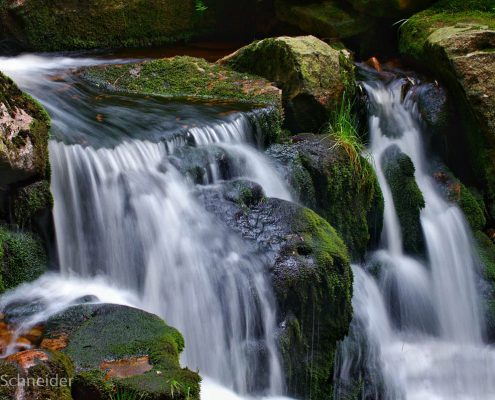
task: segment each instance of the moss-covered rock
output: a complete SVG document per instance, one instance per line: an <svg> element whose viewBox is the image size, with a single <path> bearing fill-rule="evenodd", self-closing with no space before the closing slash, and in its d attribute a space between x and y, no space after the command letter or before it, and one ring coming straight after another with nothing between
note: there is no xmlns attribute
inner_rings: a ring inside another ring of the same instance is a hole
<svg viewBox="0 0 495 400"><path fill-rule="evenodd" d="M48 148L47 144L50 121L48 116L42 107L33 99L18 88L11 79L0 73L0 183L5 184L18 183L27 179L44 177L47 171L48 161Z"/></svg>
<svg viewBox="0 0 495 400"><path fill-rule="evenodd" d="M458 128L453 130L447 139L449 144L449 167L466 182L476 180L478 186L482 188L491 221L495 216L495 133L495 10L492 0L441 0L428 9L411 17L401 28L400 49L404 56L419 63L445 82L452 94L451 98L455 101L456 113L452 115Z"/></svg>
<svg viewBox="0 0 495 400"><path fill-rule="evenodd" d="M82 2L75 0L53 0L49 2L38 0L30 0L22 1L4 0L0 14L2 23L6 28L8 34L13 37L25 47L32 50L47 51L112 47L138 47L171 43L189 38L193 35L197 21L197 14L194 0L132 0L128 1L116 0L103 1L93 0Z"/></svg>
<svg viewBox="0 0 495 400"><path fill-rule="evenodd" d="M67 338L68 345L62 350L74 363L77 374L73 389L74 399L86 399L107 400L108 393L122 392L133 393L151 399L199 399L199 376L190 370L180 368L179 355L184 347L184 340L178 331L166 325L159 317L134 308L105 304L87 304L72 307L48 320L45 332L45 339ZM138 370L132 371L132 365L137 365ZM121 366L129 367L122 372Z"/></svg>
<svg viewBox="0 0 495 400"><path fill-rule="evenodd" d="M48 262L47 255L39 237L33 233L25 232L11 229L5 226L0 226L0 242L1 282L0 291L12 288L22 283L35 280L47 270Z"/></svg>
<svg viewBox="0 0 495 400"><path fill-rule="evenodd" d="M331 398L332 389L334 357L337 341L342 339L347 333L352 314L352 277L347 250L345 244L328 222L311 210L293 203L260 195L260 186L246 181L237 181L234 187L230 182L218 187L203 187L199 195L208 210L217 216L233 230L252 243L265 254L278 305L278 316L281 329L279 340L287 381L289 394L299 398L306 398L323 399Z"/></svg>
<svg viewBox="0 0 495 400"><path fill-rule="evenodd" d="M369 30L372 26L372 22L370 18L358 13L354 10L343 7L341 3L333 0L329 1L306 3L308 2L295 2L291 0L275 0L276 14L278 19L298 28L303 32L325 38L347 38L359 35Z"/></svg>
<svg viewBox="0 0 495 400"><path fill-rule="evenodd" d="M33 221L43 213L50 213L53 206L53 200L50 188L50 183L46 180L41 180L16 189L12 194L12 198L10 207L12 211L14 220L21 228L25 227L32 226Z"/></svg>
<svg viewBox="0 0 495 400"><path fill-rule="evenodd" d="M377 161L381 163L386 178L391 191L398 219L401 227L403 244L405 251L413 254L419 254L424 251L425 245L423 233L420 218L420 211L424 208L425 204L423 196L415 180L415 168L411 160L408 156L401 152L397 146L393 146L385 151L381 160Z"/></svg>
<svg viewBox="0 0 495 400"><path fill-rule="evenodd" d="M232 101L234 103L247 103L257 107L265 108L264 112L256 115L257 122L265 125L270 129L262 129L266 134L264 140L268 143L275 141L280 134L283 117L281 95L280 90L262 78L244 73L240 73L220 65L210 63L203 59L182 56L170 58L143 62L138 64L110 65L87 68L82 74L84 78L98 86L114 90L172 98Z"/></svg>
<svg viewBox="0 0 495 400"><path fill-rule="evenodd" d="M0 363L0 370L5 381L12 381L14 385L13 388L3 385L0 391L0 398L5 400L17 398L12 395L18 385L24 387L24 395L26 399L47 400L57 399L64 400L72 400L71 391L71 386L74 375L74 367L70 359L65 355L59 352L53 352L49 350L26 350L12 355L8 357Z"/></svg>
<svg viewBox="0 0 495 400"><path fill-rule="evenodd" d="M363 258L368 246L377 244L380 238L383 215L383 201L378 182L371 166L365 159L361 158L359 165L352 162L348 153L328 136L307 134L294 137L292 144L279 144L271 146L267 151L268 155L278 160L280 164L284 166L283 172L303 204L312 209L322 216L335 228L346 244L353 258L358 260Z"/></svg>
<svg viewBox="0 0 495 400"><path fill-rule="evenodd" d="M340 104L344 91L351 95L354 91L355 85L353 68L347 52L336 50L322 41L313 36L281 37L265 39L251 44L242 48L233 54L221 60L220 63L227 65L238 71L251 73L262 76L273 82L282 89L283 100L287 126L294 131L318 131L327 121L331 113Z"/></svg>

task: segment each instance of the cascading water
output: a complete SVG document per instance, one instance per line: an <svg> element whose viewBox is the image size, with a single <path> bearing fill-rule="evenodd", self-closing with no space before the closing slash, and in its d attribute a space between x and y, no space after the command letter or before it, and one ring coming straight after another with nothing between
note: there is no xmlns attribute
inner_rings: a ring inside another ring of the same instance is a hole
<svg viewBox="0 0 495 400"><path fill-rule="evenodd" d="M370 100L370 150L385 202L382 248L372 255L369 265L381 265L378 279L357 265L353 267L355 279L353 304L355 313L350 336L341 344L336 377L337 382L335 394L336 399L345 399L360 392L363 399L412 400L487 400L495 398L495 350L482 342L483 323L476 293L475 276L478 266L469 228L459 208L445 200L429 172L421 137L419 114L411 91L404 97L404 80L398 79L387 84L375 80L364 84ZM390 188L382 167L384 152L395 145L411 159L415 167L415 178L425 200L425 206L421 213L421 222L426 244L426 262L421 262L404 253L400 225ZM390 297L386 282L392 278L396 284L396 297ZM387 304L389 298L396 300L393 314ZM398 328L394 322L398 318L402 321Z"/></svg>
<svg viewBox="0 0 495 400"><path fill-rule="evenodd" d="M102 300L121 302L139 307L158 314L184 334L186 346L182 362L207 378L203 386L202 399L240 399L239 395L283 395L283 376L275 340L276 321L275 304L261 255L209 215L194 196L194 183L199 178L183 171L177 161L177 154L185 149L207 155L199 184L219 184L224 177L224 162L228 160L228 177L247 178L260 184L268 196L290 199L291 195L267 159L253 147L255 133L251 120L257 111L231 113L221 119L208 115L202 125L193 126L197 111L191 110L170 122L159 121L164 107L177 107L150 100L151 111L156 110L155 119L137 120L121 96L115 95L96 111L114 118L106 124L95 124L95 110L79 100L84 97L88 105L95 93L72 80L47 79L46 75L61 74L64 68L98 63L94 60L23 58L19 60L0 59L0 68L11 74L22 87L40 99L52 115L54 135L62 141L51 140L49 146L52 171L52 190L55 202L54 215L62 277L46 281L36 290L28 284L10 294L13 299L30 294L48 304L44 311L33 318L34 323L72 303L76 297L69 294L50 300L50 295L66 285L78 287L99 275L99 283L112 282L113 292L119 288L126 291L122 296L101 296ZM55 92L63 86L63 96L48 97ZM87 292L99 296L99 286ZM146 108L136 99L135 108Z"/></svg>

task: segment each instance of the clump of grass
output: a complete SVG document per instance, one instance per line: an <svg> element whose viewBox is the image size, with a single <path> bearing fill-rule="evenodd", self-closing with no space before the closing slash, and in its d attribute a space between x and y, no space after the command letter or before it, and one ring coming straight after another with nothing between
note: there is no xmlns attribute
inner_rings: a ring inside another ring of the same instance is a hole
<svg viewBox="0 0 495 400"><path fill-rule="evenodd" d="M205 3L204 0L195 0L195 9L197 13L202 14L208 9L208 8Z"/></svg>
<svg viewBox="0 0 495 400"><path fill-rule="evenodd" d="M352 167L358 177L363 184L368 182L372 176L372 172L368 163L371 162L370 157L366 151L365 142L359 130L359 124L358 119L354 111L354 101L344 92L340 106L333 112L331 119L328 124L326 130L327 135L335 142L331 148L341 147L348 157Z"/></svg>

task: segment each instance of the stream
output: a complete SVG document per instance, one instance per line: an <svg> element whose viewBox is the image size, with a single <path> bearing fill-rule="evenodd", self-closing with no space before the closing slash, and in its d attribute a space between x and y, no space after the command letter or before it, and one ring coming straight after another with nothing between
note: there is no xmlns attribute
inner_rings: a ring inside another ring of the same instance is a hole
<svg viewBox="0 0 495 400"><path fill-rule="evenodd" d="M131 305L159 315L183 333L186 344L181 363L203 375L202 398L214 400L264 396L273 400L284 393L284 379L276 342L276 307L262 256L209 215L194 195L196 185L216 185L223 180L237 177L249 179L260 184L268 196L291 200L291 194L271 163L258 149L257 115L266 111L228 103L189 102L102 92L84 83L72 71L78 67L110 62L97 59L25 55L14 58L0 59L0 68L44 105L52 118L52 139L49 144L54 202L54 215L60 274L51 274L32 284L25 285L3 297L1 303L6 304L21 299L45 300L49 306L22 323L19 332L65 308L82 295L94 295L101 301ZM188 171L188 160L195 164L198 160L203 167L201 175ZM231 162L225 168L225 157Z"/></svg>

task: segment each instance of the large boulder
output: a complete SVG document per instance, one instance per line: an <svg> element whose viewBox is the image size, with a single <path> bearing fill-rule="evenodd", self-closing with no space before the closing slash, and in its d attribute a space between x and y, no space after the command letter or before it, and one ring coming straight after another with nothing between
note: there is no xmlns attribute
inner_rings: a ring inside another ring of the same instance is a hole
<svg viewBox="0 0 495 400"><path fill-rule="evenodd" d="M278 161L278 165L282 166L281 173L290 182L302 204L312 209L322 216L335 228L346 244L353 258L359 260L363 258L368 247L376 245L379 241L383 216L383 201L378 182L371 166L364 158L360 158L359 164L353 163L348 153L329 136L306 134L293 137L293 144L279 144L273 145L267 150L267 154Z"/></svg>
<svg viewBox="0 0 495 400"><path fill-rule="evenodd" d="M401 27L400 50L405 56L427 68L438 78L443 80L452 94L456 109L452 116L458 128L450 130L450 135L447 139L449 146L448 162L451 169L465 181L475 181L483 190L491 221L495 218L495 140L495 51L495 12L492 0L468 1L464 2L441 0L430 8L412 17Z"/></svg>
<svg viewBox="0 0 495 400"><path fill-rule="evenodd" d="M249 241L266 256L267 270L271 277L278 305L280 331L279 340L290 395L303 398L324 399L331 398L334 358L337 342L347 334L352 314L352 275L346 246L332 227L322 218L312 211L299 205L278 199L264 197L261 187L249 181L237 180L227 182L219 187L207 187L200 189L199 197L209 211L218 217L233 230Z"/></svg>
<svg viewBox="0 0 495 400"><path fill-rule="evenodd" d="M319 131L339 104L345 92L349 95L353 94L355 84L352 64L349 59L349 53L343 50L337 50L313 36L285 37L270 38L255 42L226 57L218 62L241 72L251 73L264 77L282 89L283 102L287 126L294 131Z"/></svg>
<svg viewBox="0 0 495 400"><path fill-rule="evenodd" d="M370 18L355 12L355 10L343 8L340 2L334 0L318 2L295 2L291 0L276 0L275 5L276 15L278 19L290 25L297 27L303 32L325 38L341 38L343 39L356 36L369 30L373 24Z"/></svg>
<svg viewBox="0 0 495 400"><path fill-rule="evenodd" d="M40 0L28 0L22 1L6 0L0 3L0 20L9 37L15 39L24 47L32 50L49 51L105 47L133 47L166 44L189 38L194 32L197 13L194 0L132 0L128 1L116 0L103 1L93 0L82 2L75 0L57 0L48 2Z"/></svg>

